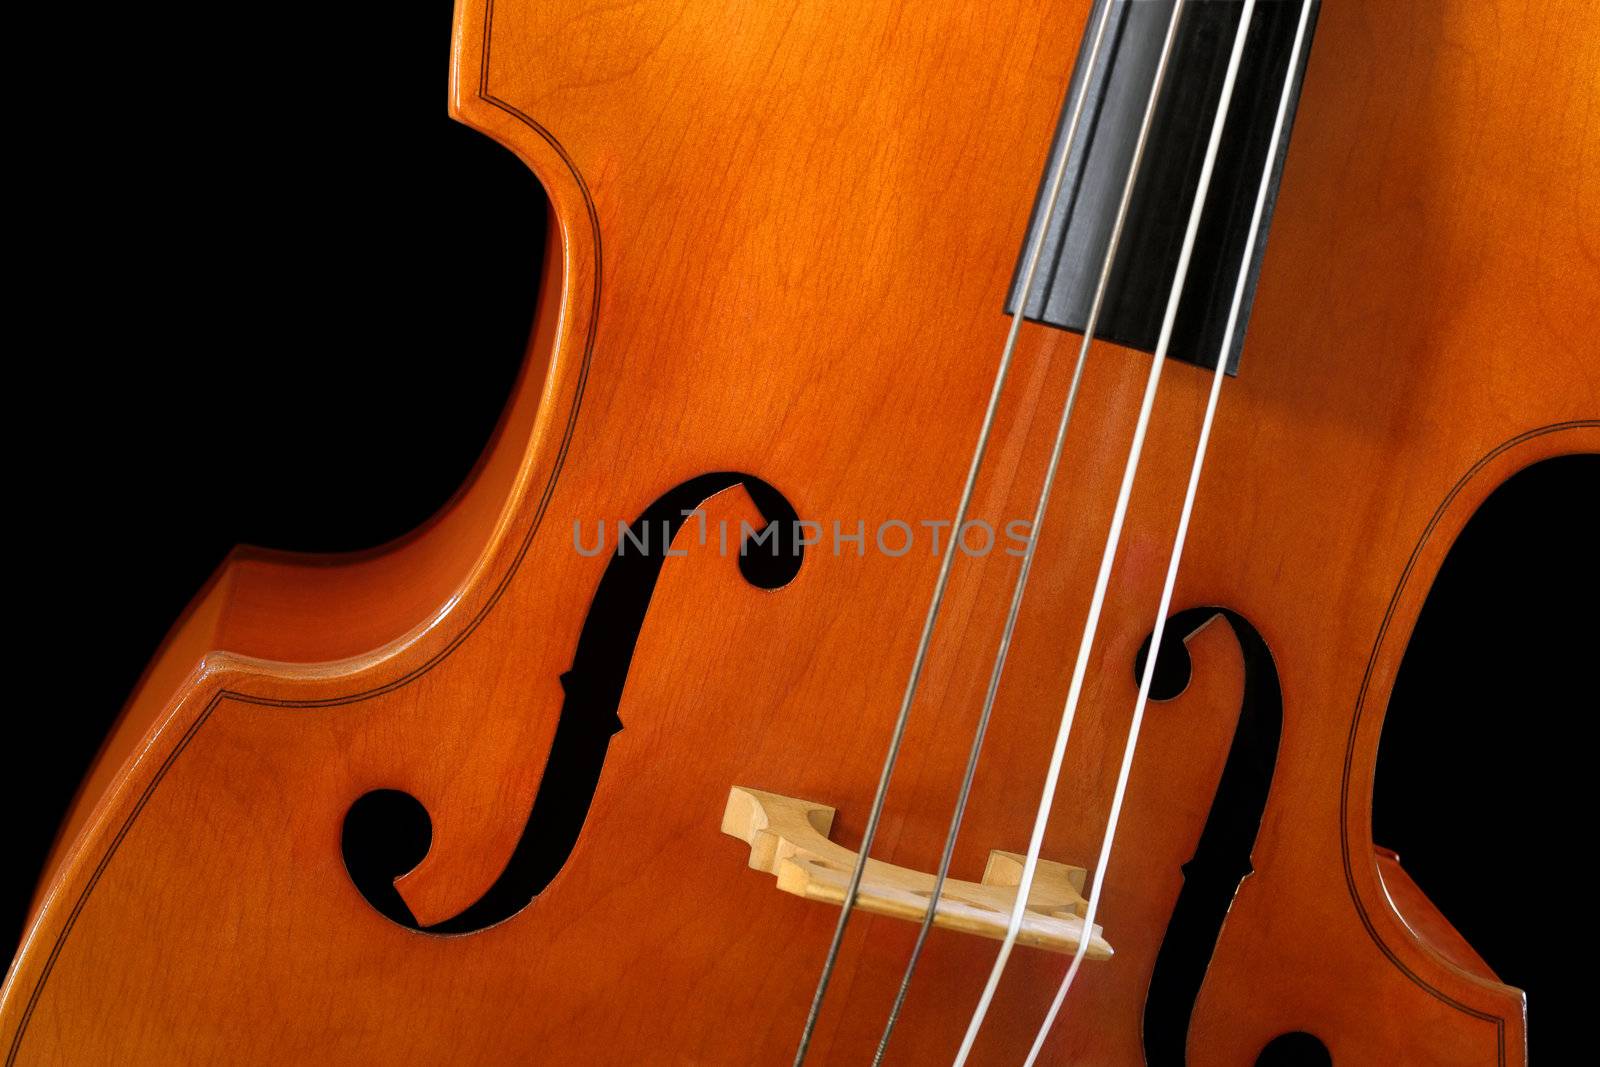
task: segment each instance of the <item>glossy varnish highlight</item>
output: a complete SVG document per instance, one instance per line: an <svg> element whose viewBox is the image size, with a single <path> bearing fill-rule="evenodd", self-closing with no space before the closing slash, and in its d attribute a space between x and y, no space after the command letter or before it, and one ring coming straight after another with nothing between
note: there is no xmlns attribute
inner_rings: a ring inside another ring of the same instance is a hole
<svg viewBox="0 0 1600 1067"><path fill-rule="evenodd" d="M589 818L567 865L528 909L486 932L447 938L406 930L377 914L352 886L339 854L344 813L369 789L405 789L432 814L432 851L398 886L421 925L453 916L491 885L517 840L536 791L586 608L607 561L573 551L573 523L633 518L670 487L710 471L749 471L826 525L949 518L1009 321L1001 312L1087 2L741 5L461 0L452 57L452 113L515 150L545 183L555 222L528 364L489 452L452 506L404 542L348 560L240 551L188 612L135 694L65 828L5 987L0 1039L14 1062L782 1062L792 1053L836 912L777 892L718 825L730 785L745 785L835 806L835 840L856 846L936 565L924 540L906 557L817 551L784 590L754 589L712 545L681 539L654 592ZM1433 572L1473 507L1514 470L1555 453L1600 450L1595 189L1600 187L1599 31L1587 7L1330 1L1324 4L1238 381L1226 385L1174 605L1226 604L1261 631L1284 689L1283 730L1266 814L1193 1014L1187 1056L1193 1065L1246 1065L1279 1033L1313 1032L1341 1063L1522 1063L1522 997L1492 976L1369 838L1372 763L1393 674ZM1100 918L1118 955L1083 973L1045 1052L1050 1063L1139 1063L1145 985L1236 726L1243 666L1224 626L1193 637L1194 682L1147 718ZM988 849L1025 841L1149 357L1096 344L953 872L976 879ZM1168 367L1045 855L1083 865L1094 856L1205 394L1205 371ZM935 865L1017 561L997 553L960 561L874 855L925 871ZM974 513L997 524L1029 513L1077 345L1074 336L1028 325ZM916 929L864 914L854 920L815 1046L818 1063L868 1060ZM894 1062L937 1062L953 1054L995 946L942 930L933 935L891 1050ZM981 1062L1019 1063L1062 971L1059 955L1018 951L977 1049ZM708 503L709 521L757 517L735 488ZM462 204L463 225L493 225Z"/></svg>

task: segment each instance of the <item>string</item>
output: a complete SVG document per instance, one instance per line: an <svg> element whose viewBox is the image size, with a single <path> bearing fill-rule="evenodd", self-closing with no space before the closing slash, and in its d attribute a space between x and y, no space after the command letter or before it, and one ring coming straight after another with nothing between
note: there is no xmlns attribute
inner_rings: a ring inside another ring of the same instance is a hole
<svg viewBox="0 0 1600 1067"><path fill-rule="evenodd" d="M1182 6L1180 1L1169 24L1168 37L1158 61L1150 96L1142 119L1085 324L1067 396L1058 423L1051 453L1034 511L1029 538L1013 588L1013 592L937 870L928 904L873 1060L874 1067L882 1063L935 918L959 834L1031 570L1051 492L1055 484L1067 432L1075 406L1091 342L1095 334L1154 113L1154 107ZM1106 0L1069 128L1075 129L1111 9L1117 0Z"/></svg>
<svg viewBox="0 0 1600 1067"><path fill-rule="evenodd" d="M1019 305L1008 332L952 526L953 534L941 562L903 696L900 704L855 863L846 888L840 912L796 1050L793 1067L803 1067L840 952L847 925L858 900L860 884L882 814L894 770L956 554L956 544L964 524L991 435L1000 396L1009 373L1033 281L1054 213L1077 132L1088 82L1086 77L1071 116L1062 152L1051 174L1046 210L1032 242L1019 289ZM1101 46L1112 3L1108 0L1097 29L1089 58L1091 69Z"/></svg>
<svg viewBox="0 0 1600 1067"><path fill-rule="evenodd" d="M955 1060L958 1067L967 1061L1016 942L1036 868L1100 618L1132 490L1195 241L1256 0L1246 0L1236 34L1172 282L1162 324L1099 567L1094 590L1035 821L1016 896L1001 949L972 1016ZM1086 922L1078 950L1080 956L1092 929Z"/></svg>
<svg viewBox="0 0 1600 1067"><path fill-rule="evenodd" d="M1085 911L1084 922L1086 930L1092 927L1098 908L1155 669L1163 637L1222 384L1227 361L1242 304L1250 261L1255 245L1289 107L1312 0L1304 0L1251 219L1198 441L1195 449L1181 513L1170 556L1148 654L1143 668L1134 712L1128 731L1119 772ZM1086 940L1077 948L1027 1057L1026 1067L1034 1065L1084 958Z"/></svg>

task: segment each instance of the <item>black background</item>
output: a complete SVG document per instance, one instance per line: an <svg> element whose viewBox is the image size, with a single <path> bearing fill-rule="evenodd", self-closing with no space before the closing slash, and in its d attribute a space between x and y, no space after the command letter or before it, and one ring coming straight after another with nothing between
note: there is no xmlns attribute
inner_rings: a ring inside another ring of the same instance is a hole
<svg viewBox="0 0 1600 1067"><path fill-rule="evenodd" d="M13 419L29 428L13 456L16 618L23 622L12 668L42 680L38 696L11 703L5 805L10 839L0 901L5 936L15 937L52 833L112 718L171 622L235 542L320 551L371 547L413 528L449 498L487 441L520 359L532 308L544 222L543 194L519 162L444 116L449 4L425 8L250 9L247 15L144 7L93 27L95 62L73 93L34 110L66 143L29 161L33 195L17 205L46 235L31 258L40 330L13 353L34 381L12 380ZM1596 708L1596 564L1592 507L1600 497L1600 458L1583 457L1546 464L1512 480L1468 527L1428 603L1396 692L1381 756L1376 840L1399 851L1409 871L1506 980L1529 990L1532 1049L1561 1050L1580 1033L1579 988L1564 975L1590 951L1591 750L1579 738Z"/></svg>

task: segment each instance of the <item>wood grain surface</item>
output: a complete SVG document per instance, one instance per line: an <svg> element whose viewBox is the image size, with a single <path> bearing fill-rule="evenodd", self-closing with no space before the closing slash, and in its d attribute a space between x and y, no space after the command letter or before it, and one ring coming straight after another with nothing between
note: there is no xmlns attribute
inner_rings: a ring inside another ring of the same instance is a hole
<svg viewBox="0 0 1600 1067"><path fill-rule="evenodd" d="M837 809L833 839L856 848L937 564L925 538L903 557L814 546L793 583L771 592L746 584L733 561L684 532L654 591L593 805L569 862L528 909L483 932L446 938L404 929L377 914L353 887L339 852L344 813L368 789L405 789L432 814L432 850L398 887L423 925L456 914L494 882L518 838L539 784L580 627L607 560L574 551L573 524L632 519L670 487L711 470L759 475L825 529L950 517L1009 321L1001 309L1088 6L1086 0L747 3L460 0L450 76L451 113L517 152L548 189L554 225L528 364L489 452L453 504L403 543L357 557L307 559L241 549L190 609L131 701L64 829L4 991L0 1044L15 1063L780 1063L791 1057L837 910L779 893L718 824L731 785L809 798ZM1188 1062L1236 1067L1286 1030L1315 1033L1340 1064L1522 1064L1523 999L1465 952L1369 839L1373 761L1394 672L1434 570L1472 510L1505 477L1545 456L1600 449L1600 89L1600 25L1587 5L1327 0L1322 11L1239 377L1226 385L1174 604L1236 610L1265 638L1283 688L1283 727L1266 813L1192 1017ZM1242 653L1226 626L1193 636L1194 683L1148 715L1099 919L1117 955L1085 970L1045 1051L1050 1064L1140 1064L1144 991L1238 720ZM976 880L988 851L1026 840L1149 356L1096 344L953 870ZM1094 856L1205 396L1206 372L1174 363L1166 372L1044 855L1081 866ZM960 559L873 856L922 871L935 866L1018 560L1000 551ZM1030 514L1077 338L1027 325L974 513L997 525ZM812 1062L868 1062L916 928L860 914L848 934ZM952 1056L996 948L989 940L935 931L890 1051L892 1063L933 1063ZM980 1063L1020 1063L1065 964L1058 954L1018 949L976 1051ZM707 503L709 520L756 518L737 487ZM462 227L494 225L463 202Z"/></svg>

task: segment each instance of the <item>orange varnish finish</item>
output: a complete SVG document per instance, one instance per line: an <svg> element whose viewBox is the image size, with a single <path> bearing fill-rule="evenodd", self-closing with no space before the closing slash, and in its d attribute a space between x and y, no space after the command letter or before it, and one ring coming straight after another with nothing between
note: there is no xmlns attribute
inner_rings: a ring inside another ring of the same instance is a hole
<svg viewBox="0 0 1600 1067"><path fill-rule="evenodd" d="M633 518L669 487L709 470L746 470L777 486L806 518L844 522L949 517L1009 322L1001 309L1088 5L1085 1L750 4L493 0L460 2L452 60L451 113L518 152L548 188L555 226L529 362L489 454L450 508L405 542L349 560L240 551L190 610L137 691L71 814L5 987L0 1043L14 1063L777 1063L791 1056L837 911L779 893L717 825L729 786L742 784L835 805L839 840L857 844L937 563L923 542L905 558L813 551L790 587L760 592L713 550L683 536L654 593L588 823L566 867L529 908L496 928L459 938L415 934L377 915L350 883L338 847L345 810L369 788L404 788L433 815L433 851L399 888L424 924L455 914L492 883L519 835L539 782L579 629L606 561L573 551L573 522ZM1284 690L1284 725L1268 808L1192 1018L1187 1057L1197 1067L1248 1064L1277 1033L1306 1029L1327 1042L1336 1064L1522 1064L1523 996L1498 982L1370 839L1371 769L1393 675L1434 570L1475 505L1512 472L1545 456L1600 449L1598 25L1586 4L1327 2L1323 7L1239 378L1226 384L1174 606L1226 605L1253 621L1271 648ZM1139 1064L1143 991L1237 720L1241 657L1224 626L1193 637L1194 684L1148 714L1100 918L1118 955L1085 969L1045 1052L1049 1064ZM1149 356L1096 345L953 871L975 878L989 848L1024 848ZM1135 690L1133 652L1149 630L1208 381L1204 371L1168 366L1044 855L1092 863ZM1017 560L998 553L960 562L874 855L925 870L936 863ZM997 524L1030 513L1077 338L1027 326L974 513ZM916 928L862 914L851 926L812 1062L868 1061ZM933 936L890 1053L894 1063L939 1063L953 1055L996 946L940 931ZM978 1063L1020 1063L1066 961L1019 949L977 1047ZM737 489L708 504L711 519L755 516ZM461 226L495 225L463 202Z"/></svg>

